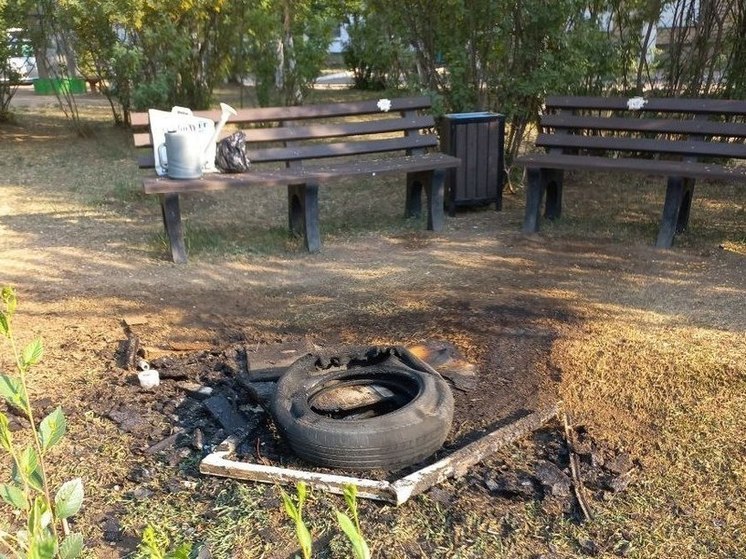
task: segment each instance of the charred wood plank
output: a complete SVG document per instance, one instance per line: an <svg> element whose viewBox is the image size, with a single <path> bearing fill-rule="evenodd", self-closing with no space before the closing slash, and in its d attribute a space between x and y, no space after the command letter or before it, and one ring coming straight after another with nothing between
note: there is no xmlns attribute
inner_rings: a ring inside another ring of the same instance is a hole
<svg viewBox="0 0 746 559"><path fill-rule="evenodd" d="M245 415L241 412L225 397L217 393L205 400L203 404L209 412L220 424L227 433L233 434L243 430L248 426L249 422Z"/></svg>

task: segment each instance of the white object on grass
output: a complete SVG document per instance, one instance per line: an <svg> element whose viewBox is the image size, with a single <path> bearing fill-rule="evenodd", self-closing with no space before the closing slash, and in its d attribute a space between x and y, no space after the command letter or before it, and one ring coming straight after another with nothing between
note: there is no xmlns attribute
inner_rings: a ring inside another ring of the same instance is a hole
<svg viewBox="0 0 746 559"><path fill-rule="evenodd" d="M145 389L151 389L159 386L160 381L159 374L158 370L154 369L148 369L142 371L138 373L138 379L142 388Z"/></svg>

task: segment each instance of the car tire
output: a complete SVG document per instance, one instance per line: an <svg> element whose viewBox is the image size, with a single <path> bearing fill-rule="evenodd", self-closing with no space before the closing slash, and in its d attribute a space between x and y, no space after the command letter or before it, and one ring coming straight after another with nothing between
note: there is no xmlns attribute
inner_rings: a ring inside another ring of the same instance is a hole
<svg viewBox="0 0 746 559"><path fill-rule="evenodd" d="M324 467L358 470L396 470L422 461L441 447L446 438L453 419L454 403L450 387L437 372L402 347L370 347L308 355L294 362L279 380L271 408L274 421L294 452L302 459ZM314 409L313 402L318 395L342 387L375 386L393 396L385 402L389 409L370 417L335 417Z"/></svg>

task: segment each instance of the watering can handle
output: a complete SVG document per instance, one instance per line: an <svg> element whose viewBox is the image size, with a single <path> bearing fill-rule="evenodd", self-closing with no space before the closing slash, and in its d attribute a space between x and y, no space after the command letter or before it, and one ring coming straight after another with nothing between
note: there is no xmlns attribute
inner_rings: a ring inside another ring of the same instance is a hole
<svg viewBox="0 0 746 559"><path fill-rule="evenodd" d="M160 165L163 171L167 171L168 167L167 156L167 151L166 144L162 143L157 148L158 152Z"/></svg>
<svg viewBox="0 0 746 559"><path fill-rule="evenodd" d="M192 110L186 107L177 106L173 106L171 110L172 113L177 114L189 116L192 116Z"/></svg>

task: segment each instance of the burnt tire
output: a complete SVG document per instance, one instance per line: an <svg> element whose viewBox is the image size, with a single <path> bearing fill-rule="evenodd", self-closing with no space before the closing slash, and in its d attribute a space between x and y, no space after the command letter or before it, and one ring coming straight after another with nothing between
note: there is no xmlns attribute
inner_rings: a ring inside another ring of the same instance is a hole
<svg viewBox="0 0 746 559"><path fill-rule="evenodd" d="M311 463L332 468L359 470L396 470L422 461L441 447L451 427L454 408L453 396L447 383L439 374L405 349L397 347L383 350L379 348L357 348L340 353L312 354L295 361L280 379L271 406L274 421L292 449L299 457ZM355 387L374 386L393 395L385 404L389 408L370 417L337 417L314 409L313 401L321 394L344 387Z"/></svg>

